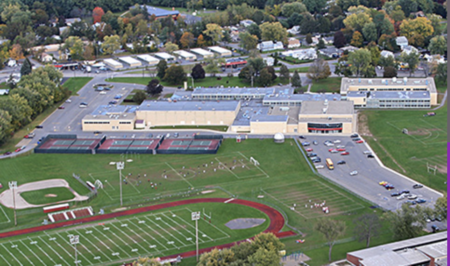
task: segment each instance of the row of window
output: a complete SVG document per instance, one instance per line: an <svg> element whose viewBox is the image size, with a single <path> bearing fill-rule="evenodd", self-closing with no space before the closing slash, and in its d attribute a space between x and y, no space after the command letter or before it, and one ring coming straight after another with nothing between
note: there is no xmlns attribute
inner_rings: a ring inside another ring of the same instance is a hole
<svg viewBox="0 0 450 266"><path fill-rule="evenodd" d="M418 105L414 104L410 105L409 104L405 105L392 105L388 104L384 105L385 104L380 104L379 107L382 108L413 108L428 108L431 106L429 105Z"/></svg>
<svg viewBox="0 0 450 266"><path fill-rule="evenodd" d="M129 122L121 122L123 121L119 122L119 124L131 124L131 122L127 121Z"/></svg>
<svg viewBox="0 0 450 266"><path fill-rule="evenodd" d="M110 124L110 122L108 121L85 121L84 124Z"/></svg>
<svg viewBox="0 0 450 266"><path fill-rule="evenodd" d="M380 88L374 89L376 88L370 88L370 92L371 91L412 91L427 91L427 88L393 88ZM367 88L359 88L358 91L368 91L369 89Z"/></svg>
<svg viewBox="0 0 450 266"><path fill-rule="evenodd" d="M380 104L382 102L398 102L403 103L403 102L407 103L411 103L420 102L428 103L431 101L429 100L379 100Z"/></svg>
<svg viewBox="0 0 450 266"><path fill-rule="evenodd" d="M312 123L308 123L308 128L313 128L318 129L325 128L323 129L334 128L341 128L343 127L342 123L330 123L324 124Z"/></svg>

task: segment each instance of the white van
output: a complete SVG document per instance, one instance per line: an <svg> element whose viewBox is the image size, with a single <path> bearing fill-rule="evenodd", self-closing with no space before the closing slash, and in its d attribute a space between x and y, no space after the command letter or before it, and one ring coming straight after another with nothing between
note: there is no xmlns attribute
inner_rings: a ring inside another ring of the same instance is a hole
<svg viewBox="0 0 450 266"><path fill-rule="evenodd" d="M106 91L102 91L98 94L105 95L106 93Z"/></svg>

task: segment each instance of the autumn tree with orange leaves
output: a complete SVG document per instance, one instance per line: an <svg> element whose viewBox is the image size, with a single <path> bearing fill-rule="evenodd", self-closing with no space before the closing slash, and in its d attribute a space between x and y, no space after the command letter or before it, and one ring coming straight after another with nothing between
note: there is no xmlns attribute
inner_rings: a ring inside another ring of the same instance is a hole
<svg viewBox="0 0 450 266"><path fill-rule="evenodd" d="M93 15L94 23L101 22L101 19L102 17L105 13L101 7L95 7L93 11Z"/></svg>

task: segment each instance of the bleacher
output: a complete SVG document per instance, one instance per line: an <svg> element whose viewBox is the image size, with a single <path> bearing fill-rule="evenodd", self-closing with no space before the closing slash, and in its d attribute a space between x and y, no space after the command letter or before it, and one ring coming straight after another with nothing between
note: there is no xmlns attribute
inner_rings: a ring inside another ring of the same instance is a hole
<svg viewBox="0 0 450 266"><path fill-rule="evenodd" d="M51 222L65 221L68 220L75 219L83 217L90 216L94 215L93 208L89 206L90 207L85 207L77 209L71 210L66 210L54 213L48 213L48 217Z"/></svg>

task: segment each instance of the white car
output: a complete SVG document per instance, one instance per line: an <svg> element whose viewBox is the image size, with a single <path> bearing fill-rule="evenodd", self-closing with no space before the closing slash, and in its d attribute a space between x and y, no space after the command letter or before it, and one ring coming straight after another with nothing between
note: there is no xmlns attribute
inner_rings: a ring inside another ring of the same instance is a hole
<svg viewBox="0 0 450 266"><path fill-rule="evenodd" d="M316 165L316 169L323 169L324 167L324 165Z"/></svg>
<svg viewBox="0 0 450 266"><path fill-rule="evenodd" d="M336 148L345 148L345 146L343 145L337 145Z"/></svg>
<svg viewBox="0 0 450 266"><path fill-rule="evenodd" d="M100 94L105 95L106 93L106 91L101 91Z"/></svg>
<svg viewBox="0 0 450 266"><path fill-rule="evenodd" d="M401 200L404 199L410 195L407 194L403 194L399 196L398 195L397 200Z"/></svg>
<svg viewBox="0 0 450 266"><path fill-rule="evenodd" d="M407 197L409 200L413 200L417 198L419 196L412 194Z"/></svg>
<svg viewBox="0 0 450 266"><path fill-rule="evenodd" d="M325 146L330 147L335 145L332 143L325 143Z"/></svg>
<svg viewBox="0 0 450 266"><path fill-rule="evenodd" d="M356 170L349 173L351 174L349 175L353 176L358 174L358 173Z"/></svg>
<svg viewBox="0 0 450 266"><path fill-rule="evenodd" d="M338 144L336 143L341 143L341 141L339 140L334 140L333 143Z"/></svg>
<svg viewBox="0 0 450 266"><path fill-rule="evenodd" d="M362 153L366 154L371 154L371 151L367 150Z"/></svg>
<svg viewBox="0 0 450 266"><path fill-rule="evenodd" d="M67 99L66 102L67 103L71 103L72 102L71 99Z"/></svg>

